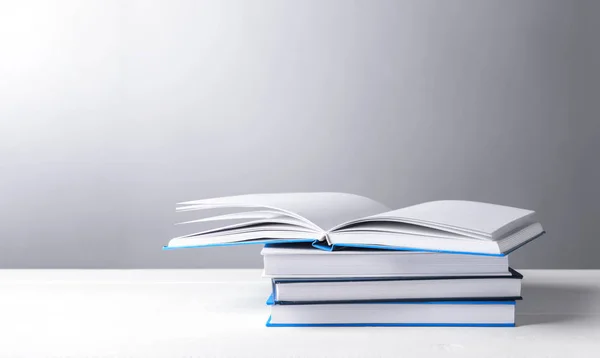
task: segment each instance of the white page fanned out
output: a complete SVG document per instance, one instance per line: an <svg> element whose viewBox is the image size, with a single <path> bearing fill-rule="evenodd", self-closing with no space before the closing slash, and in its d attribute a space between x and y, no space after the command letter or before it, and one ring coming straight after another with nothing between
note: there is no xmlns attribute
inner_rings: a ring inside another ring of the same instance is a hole
<svg viewBox="0 0 600 358"><path fill-rule="evenodd" d="M185 235L178 238L185 238L203 235L213 235L217 234L222 235L226 235L241 230L247 230L249 227L253 229L249 231L260 231L261 229L266 230L266 228L274 224L282 224L292 229L299 231L315 231L306 227L306 224L292 217L282 216L276 217L278 218L262 219L228 225L220 227L204 230L196 233Z"/></svg>
<svg viewBox="0 0 600 358"><path fill-rule="evenodd" d="M254 194L190 201L178 204L186 206L197 206L206 208L227 207L249 207L275 209L303 218L315 225L315 229L319 229L325 232L342 222L383 212L390 210L386 206L368 198L352 194L328 192L320 193L293 193L271 194Z"/></svg>
<svg viewBox="0 0 600 358"><path fill-rule="evenodd" d="M273 219L283 215L279 212L275 211L250 211L248 212L244 212L227 214L215 216L194 220L178 223L179 225L184 224L198 223L214 221L227 221L234 220L257 219Z"/></svg>

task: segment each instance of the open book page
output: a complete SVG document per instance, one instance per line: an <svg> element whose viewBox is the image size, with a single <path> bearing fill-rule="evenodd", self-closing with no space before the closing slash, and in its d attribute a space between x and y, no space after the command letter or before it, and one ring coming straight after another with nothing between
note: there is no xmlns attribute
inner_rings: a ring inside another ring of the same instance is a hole
<svg viewBox="0 0 600 358"><path fill-rule="evenodd" d="M239 212L208 217L203 218L194 220L187 221L176 224L179 225L184 224L199 223L207 222L224 221L240 220L257 219L269 219L276 218L283 215L282 213L277 211L269 211L265 210L263 211L253 211Z"/></svg>
<svg viewBox="0 0 600 358"><path fill-rule="evenodd" d="M203 236L212 235L226 235L232 233L237 230L242 229L251 228L250 232L254 232L268 230L268 227L274 224L281 224L290 229L291 230L314 232L316 232L305 223L295 218L282 215L264 219L259 219L212 228L179 237L180 238L184 238L203 235Z"/></svg>
<svg viewBox="0 0 600 358"><path fill-rule="evenodd" d="M453 200L429 202L374 215L358 222L381 221L394 221L422 226L460 234L469 237L495 240L513 231L535 222L534 212L529 210L485 203Z"/></svg>
<svg viewBox="0 0 600 358"><path fill-rule="evenodd" d="M422 236L457 239L465 239L464 235L454 233L417 225L402 223L404 222L386 221L377 220L379 221L365 221L336 230L335 233L356 233L379 232L394 234L394 233L418 236Z"/></svg>
<svg viewBox="0 0 600 358"><path fill-rule="evenodd" d="M182 237L171 239L166 247L171 248L192 247L201 246L206 246L228 244L252 243L253 242L266 243L272 240L276 242L280 242L284 241L289 242L311 242L315 240L315 235L311 232L301 231L307 229L297 229L281 224L266 225L259 230L256 230L249 227L245 228L235 229L225 235L219 234L209 234L196 236Z"/></svg>
<svg viewBox="0 0 600 358"><path fill-rule="evenodd" d="M178 203L183 206L178 210L193 210L230 207L251 208L263 208L280 211L298 219L303 219L314 225L315 230L324 232L341 223L387 211L390 209L371 199L352 194L328 192L320 193L292 193L243 195L192 201Z"/></svg>
<svg viewBox="0 0 600 358"><path fill-rule="evenodd" d="M215 232L229 231L231 229L246 226L258 227L262 224L283 223L296 226L313 231L320 231L314 229L312 225L304 220L302 220L279 211L251 211L247 212L240 212L208 217L179 223L176 225L193 224L212 224L211 227L202 230L194 234L186 235L187 236L193 236L203 234L209 229ZM214 223L219 223L216 228Z"/></svg>

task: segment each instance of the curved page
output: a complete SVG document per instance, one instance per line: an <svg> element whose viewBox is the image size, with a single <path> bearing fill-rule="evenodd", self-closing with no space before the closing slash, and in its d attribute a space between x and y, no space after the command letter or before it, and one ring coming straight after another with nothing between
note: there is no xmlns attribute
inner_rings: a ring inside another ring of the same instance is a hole
<svg viewBox="0 0 600 358"><path fill-rule="evenodd" d="M314 232L313 228L307 228L305 224L294 218L284 216L280 216L276 218L264 219L256 220L233 224L221 227L214 228L178 237L179 238L185 238L197 236L205 236L209 235L216 236L226 235L230 232L247 228L253 228L248 232L254 232L259 231L269 226L278 224L285 225L285 228L290 230Z"/></svg>
<svg viewBox="0 0 600 358"><path fill-rule="evenodd" d="M355 220L339 226L334 230L341 230L348 226L363 222L379 222L386 221L406 223L440 230L479 239L496 240L511 232L535 222L534 211L486 203L454 200L444 200L424 203L400 209L377 214L367 218Z"/></svg>
<svg viewBox="0 0 600 358"><path fill-rule="evenodd" d="M390 210L382 204L368 198L352 194L328 192L320 193L289 193L267 194L256 194L233 196L184 202L179 204L184 206L182 210L192 206L201 209L232 207L247 207L264 208L282 211L295 217L303 218L320 230L325 232L337 225L352 220L369 216Z"/></svg>
<svg viewBox="0 0 600 358"><path fill-rule="evenodd" d="M242 220L251 219L273 219L287 215L283 213L276 211L249 211L247 212L243 212L226 214L188 221L182 222L175 225L187 224L208 222L221 221ZM298 222L304 223L302 220Z"/></svg>
<svg viewBox="0 0 600 358"><path fill-rule="evenodd" d="M252 231L251 227L232 231L226 234L212 235L207 235L184 237L175 238L170 240L167 246L169 248L177 248L228 244L245 243L259 242L267 240L291 240L295 239L310 242L316 239L315 233L292 230L284 225L265 225L259 229Z"/></svg>
<svg viewBox="0 0 600 358"><path fill-rule="evenodd" d="M466 239L464 235L454 233L437 229L395 221L392 220L388 221L377 219L372 219L358 222L352 225L346 226L335 231L335 233L345 233L349 232L356 233L360 233L379 232L395 234L402 234L420 236L434 237L456 239Z"/></svg>

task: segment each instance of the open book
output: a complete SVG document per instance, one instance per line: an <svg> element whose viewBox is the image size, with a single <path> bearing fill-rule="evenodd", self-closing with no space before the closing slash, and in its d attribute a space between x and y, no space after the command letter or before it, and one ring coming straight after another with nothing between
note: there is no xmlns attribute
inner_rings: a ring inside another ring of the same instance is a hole
<svg viewBox="0 0 600 358"><path fill-rule="evenodd" d="M178 203L177 211L200 211L210 209L237 209L237 212L188 221L184 224L219 223L223 225L172 239L164 249L260 243L312 242L315 247L332 250L339 246L387 249L504 255L543 234L542 225L536 220L534 211L479 202L449 200L428 202L391 211L382 204L368 198L352 194L323 192L311 193L252 194L191 201Z"/></svg>

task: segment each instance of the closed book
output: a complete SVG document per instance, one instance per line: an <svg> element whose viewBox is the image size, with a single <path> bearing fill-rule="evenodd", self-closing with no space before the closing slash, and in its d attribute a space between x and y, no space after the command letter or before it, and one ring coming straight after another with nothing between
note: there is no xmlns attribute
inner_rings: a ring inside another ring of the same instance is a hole
<svg viewBox="0 0 600 358"><path fill-rule="evenodd" d="M414 277L367 278L283 279L273 279L273 292L272 296L275 302L281 304L338 303L348 303L382 301L422 301L517 300L521 298L521 283L523 276L511 268L511 276L460 276Z"/></svg>
<svg viewBox="0 0 600 358"><path fill-rule="evenodd" d="M310 244L270 244L265 246L261 252L264 260L264 276L271 278L320 278L395 277L482 276L511 276L509 269L508 256L488 256L407 251L347 248L343 250L329 252L313 248Z"/></svg>
<svg viewBox="0 0 600 358"><path fill-rule="evenodd" d="M328 304L284 305L271 304L271 314L266 325L273 327L348 326L456 326L491 327L510 327L515 325L515 301L431 301L429 302L400 302L378 303Z"/></svg>

